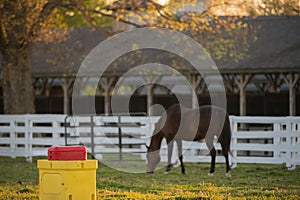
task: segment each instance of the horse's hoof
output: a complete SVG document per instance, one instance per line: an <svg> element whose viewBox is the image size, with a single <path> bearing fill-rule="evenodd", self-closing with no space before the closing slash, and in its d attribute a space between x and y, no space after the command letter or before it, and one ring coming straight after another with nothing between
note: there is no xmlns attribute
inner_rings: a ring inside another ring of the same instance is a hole
<svg viewBox="0 0 300 200"><path fill-rule="evenodd" d="M213 177L214 175L214 173L208 173L208 176Z"/></svg>
<svg viewBox="0 0 300 200"><path fill-rule="evenodd" d="M230 178L231 176L230 172L229 172L225 174L227 178Z"/></svg>

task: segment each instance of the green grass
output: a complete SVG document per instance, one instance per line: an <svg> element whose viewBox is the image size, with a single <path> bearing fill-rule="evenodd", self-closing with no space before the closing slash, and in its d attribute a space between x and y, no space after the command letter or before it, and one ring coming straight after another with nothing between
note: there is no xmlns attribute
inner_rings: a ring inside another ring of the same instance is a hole
<svg viewBox="0 0 300 200"><path fill-rule="evenodd" d="M209 164L194 164L186 163L186 175L182 175L179 168L175 168L167 175L163 175L164 169L157 171L153 175L145 174L137 174L121 172L108 167L100 163L97 172L97 195L98 199L300 199L300 166L293 171L288 171L284 165L253 165L239 164L237 168L232 171L232 178L225 178L225 168L224 164L217 164L216 169L217 171L213 177L208 177ZM32 163L28 163L22 158L13 159L4 157L0 157L0 199L5 199L9 200L14 199L38 199L38 170L36 166L36 157Z"/></svg>

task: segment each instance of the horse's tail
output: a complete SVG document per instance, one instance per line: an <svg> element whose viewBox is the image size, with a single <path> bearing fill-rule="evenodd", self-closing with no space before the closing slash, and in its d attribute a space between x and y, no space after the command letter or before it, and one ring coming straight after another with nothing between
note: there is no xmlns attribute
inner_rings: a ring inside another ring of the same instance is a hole
<svg viewBox="0 0 300 200"><path fill-rule="evenodd" d="M231 127L229 117L229 116L226 112L225 119L223 127L221 134L221 138L220 138L222 143L223 143L225 149L222 150L225 151L231 154L232 154L231 150L230 150L232 134L231 131Z"/></svg>
<svg viewBox="0 0 300 200"><path fill-rule="evenodd" d="M229 154L235 159L236 158L230 149Z"/></svg>

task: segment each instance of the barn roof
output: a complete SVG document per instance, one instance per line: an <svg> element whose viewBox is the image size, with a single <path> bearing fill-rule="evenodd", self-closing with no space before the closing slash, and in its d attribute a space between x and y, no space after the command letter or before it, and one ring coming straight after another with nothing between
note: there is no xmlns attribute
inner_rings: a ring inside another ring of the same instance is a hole
<svg viewBox="0 0 300 200"><path fill-rule="evenodd" d="M248 55L238 62L234 62L233 60L221 61L216 62L223 72L270 72L279 71L283 72L296 71L300 72L300 16L296 16L294 17L260 17L256 19L250 19L249 23L260 28L256 35L257 39L250 47L249 50Z"/></svg>
<svg viewBox="0 0 300 200"><path fill-rule="evenodd" d="M294 16L292 17L260 17L253 19L247 19L247 23L259 28L256 34L256 41L250 45L247 55L237 62L229 57L220 59L213 58L222 73L257 73L280 72L300 72L300 16ZM87 28L77 28L71 31L66 41L59 44L46 44L38 41L35 45L32 60L33 76L74 76L77 72L83 60L90 51L106 38L98 32ZM111 69L110 73L121 74L128 70L130 63L123 60L120 60L118 65L118 60ZM163 52L156 59L160 60L163 64L170 65L170 59L174 59L174 55L165 56ZM148 59L143 58L143 62L152 62L153 60L149 59L155 51L151 50L146 50L148 55ZM190 65L183 60L179 60L186 65Z"/></svg>

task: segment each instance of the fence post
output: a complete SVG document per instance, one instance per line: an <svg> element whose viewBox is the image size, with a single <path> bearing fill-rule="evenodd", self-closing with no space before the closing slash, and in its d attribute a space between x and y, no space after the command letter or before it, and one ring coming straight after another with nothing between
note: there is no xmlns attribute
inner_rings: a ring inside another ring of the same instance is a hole
<svg viewBox="0 0 300 200"><path fill-rule="evenodd" d="M16 158L16 156L14 152L15 152L16 148L16 146L17 146L15 142L16 140L16 132L15 130L16 122L17 121L13 120L11 121L10 122L10 145L11 153L10 157L12 158Z"/></svg>
<svg viewBox="0 0 300 200"><path fill-rule="evenodd" d="M296 164L295 161L296 163L297 154L300 153L296 151L295 147L297 144L297 137L296 133L298 128L299 128L297 122L293 122L291 118L291 123L290 121L291 127L291 131L290 135L291 139L291 164L288 169L289 170L294 170L296 168Z"/></svg>
<svg viewBox="0 0 300 200"><path fill-rule="evenodd" d="M68 136L69 132L68 134L68 127L70 132L70 128L69 127L71 126L70 121L68 125L68 117L70 116L67 115L64 120L64 137L66 147L68 144Z"/></svg>
<svg viewBox="0 0 300 200"><path fill-rule="evenodd" d="M234 149L232 152L234 158L232 159L236 160L234 161L233 162L231 158L231 164L232 162L231 168L233 169L237 167L237 160L236 162L237 156L237 149L236 151L235 146L237 143L237 138L238 124L237 120L235 120L234 116L231 116L229 117L230 121L232 136L232 140L231 144L232 142L231 148Z"/></svg>
<svg viewBox="0 0 300 200"><path fill-rule="evenodd" d="M62 123L58 120L52 120L52 126L53 132L52 130L53 135L52 133L52 138L56 141L57 141L61 138L60 133L60 123Z"/></svg>
<svg viewBox="0 0 300 200"><path fill-rule="evenodd" d="M25 150L27 154L27 159L26 157L27 162L32 162L32 155L33 151L32 144L33 135L32 131L33 123L31 119L30 120L30 115L26 115L25 120L25 134L24 132L26 140L25 146Z"/></svg>
<svg viewBox="0 0 300 200"><path fill-rule="evenodd" d="M94 136L94 119L92 114L90 118L91 130L91 153L93 157L95 155L95 151L94 147L95 149Z"/></svg>
<svg viewBox="0 0 300 200"><path fill-rule="evenodd" d="M123 160L122 147L122 137L121 122L121 116L118 116L118 122L117 127L118 125L118 131L119 145L119 160Z"/></svg>
<svg viewBox="0 0 300 200"><path fill-rule="evenodd" d="M294 140L293 140L295 143L295 147L294 151L295 151L294 155L295 157L293 161L294 166L299 165L300 163L300 119L299 117L297 121L296 119L294 133Z"/></svg>
<svg viewBox="0 0 300 200"><path fill-rule="evenodd" d="M105 133L101 130L104 126L103 120L102 117L96 116L96 118L94 118L95 127L98 127L98 129L96 129L97 136L104 137L105 137ZM105 149L104 145L100 144L102 145L97 145L97 154L93 155L96 159L101 160L103 159L103 154L102 154L104 147ZM95 135L95 131L94 129L94 133Z"/></svg>
<svg viewBox="0 0 300 200"><path fill-rule="evenodd" d="M273 143L274 147L273 154L273 158L279 158L281 157L280 150L280 146L279 146L281 142L280 140L281 124L279 123L274 123L273 126L273 130L274 134Z"/></svg>
<svg viewBox="0 0 300 200"><path fill-rule="evenodd" d="M286 138L286 146L289 146L289 148L285 148L286 150L287 157L286 158L286 165L288 168L289 169L293 169L292 162L292 150L293 146L292 141L292 121L290 117L287 118L286 130L285 134Z"/></svg>

